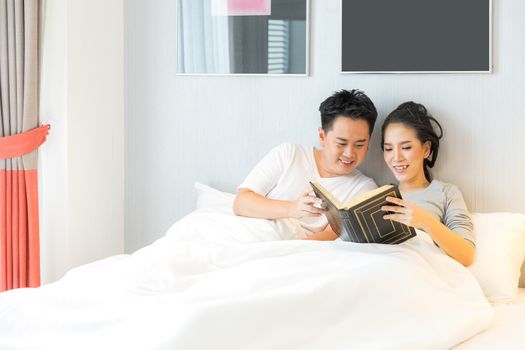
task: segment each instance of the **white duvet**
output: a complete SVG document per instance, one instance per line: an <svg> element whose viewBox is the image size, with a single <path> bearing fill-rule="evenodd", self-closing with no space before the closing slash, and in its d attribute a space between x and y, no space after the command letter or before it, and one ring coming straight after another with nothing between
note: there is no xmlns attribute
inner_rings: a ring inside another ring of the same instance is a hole
<svg viewBox="0 0 525 350"><path fill-rule="evenodd" d="M212 209L200 209L174 224L163 238L133 254L116 256L73 269L60 281L35 289L16 290L0 294L0 349L148 349L215 350L322 349L447 349L487 328L492 321L493 312L476 281L465 268L441 252L424 233L419 232L417 237L397 246L290 240L284 240L269 221L243 218Z"/></svg>

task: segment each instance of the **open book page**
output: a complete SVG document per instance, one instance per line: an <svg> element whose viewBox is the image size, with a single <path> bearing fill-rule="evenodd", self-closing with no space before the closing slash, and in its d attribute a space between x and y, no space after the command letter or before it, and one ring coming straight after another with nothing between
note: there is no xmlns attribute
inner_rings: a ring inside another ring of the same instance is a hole
<svg viewBox="0 0 525 350"><path fill-rule="evenodd" d="M334 195L333 195L325 188L320 184L316 182L311 182L309 183L325 196L327 200L333 204L337 209L342 209L343 205L336 199Z"/></svg>
<svg viewBox="0 0 525 350"><path fill-rule="evenodd" d="M348 202L344 203L343 207L341 208L345 209L348 209L368 199L385 191L390 190L393 186L394 185L387 184L376 189L366 192L354 197Z"/></svg>

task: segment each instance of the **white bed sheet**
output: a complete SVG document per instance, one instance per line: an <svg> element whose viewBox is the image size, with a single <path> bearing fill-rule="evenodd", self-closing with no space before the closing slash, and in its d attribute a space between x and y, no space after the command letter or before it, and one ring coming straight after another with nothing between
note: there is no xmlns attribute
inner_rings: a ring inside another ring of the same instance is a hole
<svg viewBox="0 0 525 350"><path fill-rule="evenodd" d="M0 297L0 349L20 350L49 349L117 349L186 350L221 349L264 350L268 349L305 350L334 349L445 350L491 326L494 312L473 276L462 266L442 253L429 236L423 233L400 245L366 245L341 242L325 242L282 240L269 221L238 217L218 211L201 209L187 216L172 226L164 238L128 256L117 256L72 269L62 280L40 288L9 291Z"/></svg>
<svg viewBox="0 0 525 350"><path fill-rule="evenodd" d="M455 347L454 350L476 350L493 349L520 350L525 348L525 288L520 288L517 300L511 304L502 304L494 305L495 316L493 325L486 330Z"/></svg>

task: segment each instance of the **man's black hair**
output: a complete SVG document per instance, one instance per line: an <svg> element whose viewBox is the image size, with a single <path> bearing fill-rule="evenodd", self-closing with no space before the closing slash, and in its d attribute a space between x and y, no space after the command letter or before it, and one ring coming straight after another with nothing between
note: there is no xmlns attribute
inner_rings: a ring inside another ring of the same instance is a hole
<svg viewBox="0 0 525 350"><path fill-rule="evenodd" d="M377 118L377 112L375 106L365 93L356 89L351 90L341 90L336 92L321 103L319 109L321 116L322 129L326 132L331 130L334 122L337 117L348 117L354 119L362 119L368 122L370 135L371 135Z"/></svg>

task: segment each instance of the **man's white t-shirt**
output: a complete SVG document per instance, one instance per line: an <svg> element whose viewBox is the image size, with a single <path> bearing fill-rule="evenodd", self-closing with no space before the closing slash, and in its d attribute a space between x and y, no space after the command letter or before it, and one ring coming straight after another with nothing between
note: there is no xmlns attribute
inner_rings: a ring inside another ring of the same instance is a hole
<svg viewBox="0 0 525 350"><path fill-rule="evenodd" d="M295 144L283 144L274 148L257 164L244 181L238 188L246 188L270 199L295 201L307 190L311 190L310 181L320 183L333 194L339 201L343 203L360 194L378 188L374 181L357 170L345 176L326 178L321 178L318 171L314 156L314 148ZM322 231L328 223L326 217L323 215L319 217L305 217L298 219L293 218L276 220L279 231L289 233L291 238L299 238L314 232Z"/></svg>

